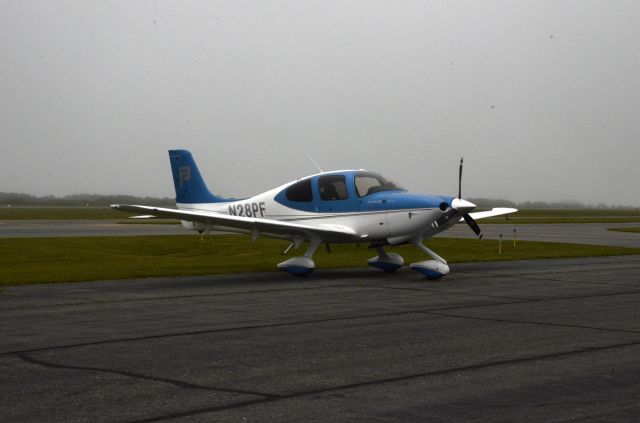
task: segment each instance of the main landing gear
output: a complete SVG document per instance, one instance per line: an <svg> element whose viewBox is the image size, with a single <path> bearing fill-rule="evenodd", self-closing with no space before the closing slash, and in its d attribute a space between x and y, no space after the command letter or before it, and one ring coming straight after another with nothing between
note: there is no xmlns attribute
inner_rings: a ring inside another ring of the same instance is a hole
<svg viewBox="0 0 640 423"><path fill-rule="evenodd" d="M409 268L423 275L429 279L438 279L448 274L450 270L446 260L441 257L418 241L413 244L433 259L410 264ZM297 276L303 276L312 272L315 268L315 263L312 258L317 249L321 243L321 239L315 239L310 241L309 245L304 255L292 258L282 262L277 265L278 269ZM369 265L387 272L392 272L398 269L404 265L404 260L399 254L386 252L381 244L374 247L379 255L368 260ZM292 247L299 248L303 241L302 239L295 239L292 244L286 249L284 255Z"/></svg>
<svg viewBox="0 0 640 423"><path fill-rule="evenodd" d="M434 259L410 264L409 268L425 276L429 279L438 279L448 274L450 270L446 260L425 246L420 241L413 244ZM404 264L404 260L400 255L393 253L387 253L382 246L375 246L378 256L368 260L369 265L380 269L386 272L392 272L400 268Z"/></svg>
<svg viewBox="0 0 640 423"><path fill-rule="evenodd" d="M295 257L280 263L277 265L278 269L285 271L293 275L300 276L304 276L312 272L315 268L315 264L312 257L322 240L316 239L310 240L310 243L304 256ZM295 239L292 244L285 252L286 253L293 245L297 250L304 240L301 239Z"/></svg>
<svg viewBox="0 0 640 423"><path fill-rule="evenodd" d="M382 270L386 272L392 272L400 268L404 263L404 259L399 255L395 253L389 253L385 252L382 246L376 246L375 248L379 255L375 257L368 260L369 265L377 268Z"/></svg>

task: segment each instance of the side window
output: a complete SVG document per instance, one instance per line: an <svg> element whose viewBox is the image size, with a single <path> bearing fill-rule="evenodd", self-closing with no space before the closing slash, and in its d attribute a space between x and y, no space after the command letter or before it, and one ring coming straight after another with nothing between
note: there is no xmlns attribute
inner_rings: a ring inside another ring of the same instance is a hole
<svg viewBox="0 0 640 423"><path fill-rule="evenodd" d="M327 201L340 200L344 200L348 198L348 195L346 185L346 179L344 175L327 175L325 176L321 176L318 180L318 186L321 200Z"/></svg>
<svg viewBox="0 0 640 423"><path fill-rule="evenodd" d="M287 188L285 195L287 199L291 201L302 202L311 202L313 198L311 186L311 179L307 179L302 181L298 182Z"/></svg>
<svg viewBox="0 0 640 423"><path fill-rule="evenodd" d="M355 178L356 193L360 197L382 191L395 190L403 190L403 189L391 181L387 180L377 173L365 172L357 174Z"/></svg>
<svg viewBox="0 0 640 423"><path fill-rule="evenodd" d="M371 193L375 192L376 188L382 186L381 182L373 175L362 174L357 176L355 182L357 194L361 197Z"/></svg>

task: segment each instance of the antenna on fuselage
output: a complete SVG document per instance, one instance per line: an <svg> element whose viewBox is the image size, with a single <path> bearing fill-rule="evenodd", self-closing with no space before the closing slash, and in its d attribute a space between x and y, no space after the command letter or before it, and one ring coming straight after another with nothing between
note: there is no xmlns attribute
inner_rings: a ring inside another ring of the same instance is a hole
<svg viewBox="0 0 640 423"><path fill-rule="evenodd" d="M319 171L321 173L325 172L318 166L318 165L315 161L310 155L309 153L306 153L307 156L314 165Z"/></svg>

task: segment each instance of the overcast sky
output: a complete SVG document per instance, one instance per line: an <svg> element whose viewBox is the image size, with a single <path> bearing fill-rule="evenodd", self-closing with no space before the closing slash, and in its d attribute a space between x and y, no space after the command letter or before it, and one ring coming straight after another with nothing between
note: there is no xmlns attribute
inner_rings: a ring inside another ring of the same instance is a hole
<svg viewBox="0 0 640 423"><path fill-rule="evenodd" d="M352 168L374 169L415 191L456 195L459 156L466 158L462 196L504 198L515 201L536 200L640 205L640 3L636 1L450 1L43 1L1 0L0 23L0 191L61 195L84 193L174 196L167 154L169 148L191 149L212 191L223 196L249 196L316 171L306 152L325 170Z"/></svg>

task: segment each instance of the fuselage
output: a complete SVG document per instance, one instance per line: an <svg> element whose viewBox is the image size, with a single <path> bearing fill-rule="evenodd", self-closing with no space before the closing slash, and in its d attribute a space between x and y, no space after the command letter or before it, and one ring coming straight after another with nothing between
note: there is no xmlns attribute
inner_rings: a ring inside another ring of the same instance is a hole
<svg viewBox="0 0 640 423"><path fill-rule="evenodd" d="M284 221L322 227L332 226L347 227L355 231L363 242L382 242L394 245L408 242L414 238L426 238L444 230L456 223L455 214L451 209L452 196L426 195L411 193L388 181L380 175L362 170L345 170L320 173L297 180L252 197L240 200L213 203L177 204L178 208L184 210L207 211L236 216ZM199 230L225 230L233 232L244 232L238 229L216 226L209 229L186 221L185 226Z"/></svg>

